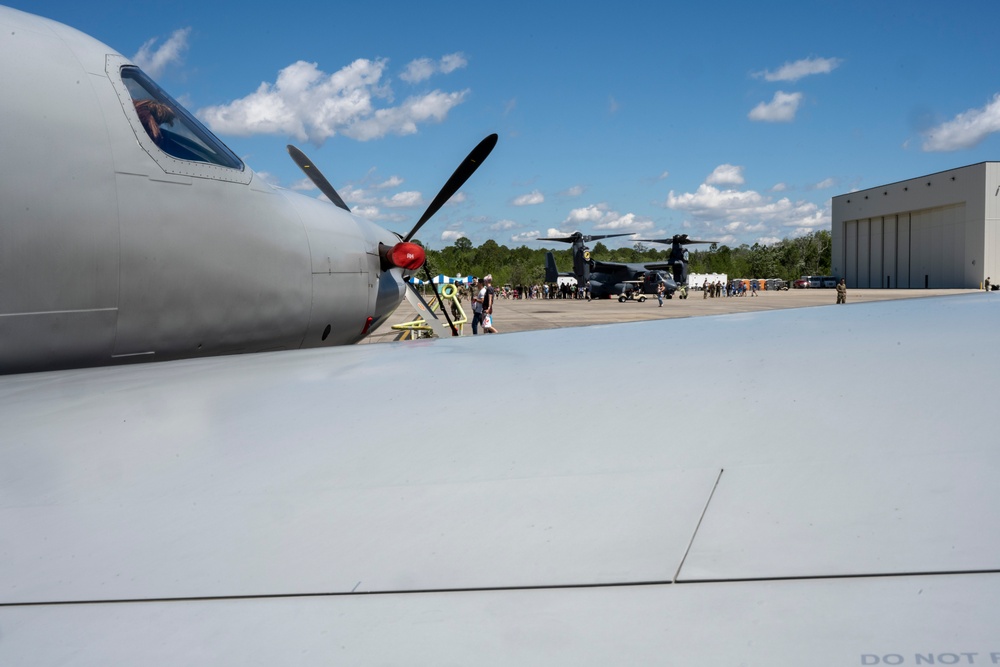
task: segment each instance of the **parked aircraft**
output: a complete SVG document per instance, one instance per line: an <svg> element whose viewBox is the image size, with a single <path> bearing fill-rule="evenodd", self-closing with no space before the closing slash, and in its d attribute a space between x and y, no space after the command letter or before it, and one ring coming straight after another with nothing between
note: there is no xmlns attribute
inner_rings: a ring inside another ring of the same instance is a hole
<svg viewBox="0 0 1000 667"><path fill-rule="evenodd" d="M679 285L668 271L674 266L674 262L627 263L607 262L594 259L586 244L591 241L627 235L629 234L585 235L578 231L566 237L541 238L537 240L571 243L573 247L574 268L573 272L558 272L553 254L549 251L546 255L546 268L545 281L551 283L556 282L559 275L575 277L578 285L589 285L591 298L616 298L627 292L630 283L641 281L643 285L642 292L648 294L655 294L660 283L664 283L666 298L672 298Z"/></svg>
<svg viewBox="0 0 1000 667"><path fill-rule="evenodd" d="M674 281L679 285L688 285L688 273L689 253L684 246L692 244L713 244L718 242L690 239L687 234L679 234L668 238L658 239L639 239L635 242L666 244L671 244L669 261Z"/></svg>
<svg viewBox="0 0 1000 667"><path fill-rule="evenodd" d="M426 341L185 359L160 363L3 375L0 383L0 665L186 665L737 665L800 666L995 664L1000 658L995 619L1000 587L1000 538L990 519L1000 511L994 397L1000 357L989 344L1000 326L1000 299L982 294ZM87 57L95 42L63 26L0 8L0 82L10 90L46 97L46 86L94 88L108 75ZM109 183L79 169L81 157L66 146L69 102L125 114L119 99L79 92L53 111L42 133L37 117L16 118L44 149L28 154L5 122L0 123L0 157L6 178L18 179L8 147L30 175L44 158L51 167L50 197L14 203L41 208L35 223L71 209L54 201L79 178L98 188L73 208L96 207L107 196L112 220L128 188L153 176L122 173ZM158 279L122 290L166 304L173 316L201 310L197 290L156 294L170 270L183 275L197 226L157 215L164 228L143 227L148 254L129 261L159 266ZM671 420L668 437L656 415L638 415L640 391L599 391L598 411L574 399L583 387L634 387L644 378L669 379L670 406L683 406L684 418ZM23 229L6 225L16 191L2 184L0 236L4 278L45 278L44 269L17 259ZM310 231L281 230L319 241L329 207L258 185L256 204L309 212ZM70 250L55 242L49 271L65 266L76 280L106 287L114 264L76 262ZM122 138L113 139L95 166L138 169ZM198 177L158 173L184 191L238 198ZM114 226L93 238L67 230L88 257L120 235ZM56 62L43 82L16 74L38 59ZM586 433L565 426L581 410L588 412ZM439 409L419 397L456 400L459 409ZM280 235L255 222L251 231L279 244ZM38 291L33 298L56 309L60 296ZM121 226L122 248L135 244L137 231ZM553 401L553 386L565 387L569 402ZM37 346L51 346L55 334L40 331ZM49 310L55 329L70 321ZM50 157L68 149L68 167ZM285 274L263 263L265 275Z"/></svg>
<svg viewBox="0 0 1000 667"><path fill-rule="evenodd" d="M497 142L491 134L472 151L408 234L395 234L351 213L345 203L301 151L289 147L294 159L332 203L270 186L145 73L109 47L65 27L8 8L2 12L0 128L0 373L354 343L393 313L406 292L404 277L424 264L423 248L411 242L415 233L471 175Z"/></svg>

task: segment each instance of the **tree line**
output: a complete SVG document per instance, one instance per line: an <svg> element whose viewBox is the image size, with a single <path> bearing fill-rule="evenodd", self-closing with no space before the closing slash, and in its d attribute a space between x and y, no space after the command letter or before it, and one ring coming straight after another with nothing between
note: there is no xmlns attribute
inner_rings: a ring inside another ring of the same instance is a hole
<svg viewBox="0 0 1000 667"><path fill-rule="evenodd" d="M689 273L723 273L732 278L781 278L790 282L802 275L830 275L832 238L830 230L820 230L801 237L783 240L771 245L756 244L733 247L725 245L689 245ZM460 237L452 245L439 250L426 250L428 268L432 274L484 276L489 273L494 276L494 284L526 285L541 284L544 280L545 248L535 249L524 246L509 248L490 239L476 247L466 237ZM593 259L603 261L630 263L644 263L669 260L670 246L655 247L640 242L628 247L610 249L600 241L591 247ZM572 272L573 259L571 247L552 249L559 272Z"/></svg>

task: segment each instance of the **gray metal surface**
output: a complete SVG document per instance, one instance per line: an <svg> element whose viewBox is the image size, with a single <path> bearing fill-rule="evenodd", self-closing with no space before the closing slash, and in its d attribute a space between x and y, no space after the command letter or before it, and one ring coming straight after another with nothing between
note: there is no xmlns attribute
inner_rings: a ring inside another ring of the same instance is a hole
<svg viewBox="0 0 1000 667"><path fill-rule="evenodd" d="M1000 507L993 483L999 463L989 396L1000 358L983 340L1000 325L1000 299L977 295L381 345L0 377L0 554L0 662L37 650L43 665L71 652L81 663L236 660L322 664L335 655L354 663L415 662L556 663L651 662L664 655L688 664L865 664L862 657L993 652L998 539L989 522ZM673 378L678 411L622 420L635 398L630 392L602 392L596 407L560 400L596 379L624 387ZM671 339L698 340L701 349L679 358L651 353ZM649 355L589 355L584 367L579 354L613 345ZM768 346L733 348L732 340L769 340ZM873 368L878 378L859 386L857 377Z"/></svg>

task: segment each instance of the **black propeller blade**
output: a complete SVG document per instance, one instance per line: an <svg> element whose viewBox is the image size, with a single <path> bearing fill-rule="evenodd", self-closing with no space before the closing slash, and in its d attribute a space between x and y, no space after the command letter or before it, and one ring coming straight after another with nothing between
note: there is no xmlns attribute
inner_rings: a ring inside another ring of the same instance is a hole
<svg viewBox="0 0 1000 667"><path fill-rule="evenodd" d="M628 233L621 233L601 235L584 235L580 232L574 232L573 234L567 237L555 238L539 238L535 240L553 241L569 243L581 242L588 243L592 241L615 237L631 235Z"/></svg>
<svg viewBox="0 0 1000 667"><path fill-rule="evenodd" d="M498 140L498 135L494 133L486 137L476 146L459 166L445 184L413 228L402 240L406 242L410 241L416 233L466 182L488 156L495 146Z"/></svg>
<svg viewBox="0 0 1000 667"><path fill-rule="evenodd" d="M636 242L645 242L669 244L675 244L683 245L699 243L699 244L710 243L717 243L717 241L709 241L689 239L686 234L680 234L669 238L661 239L637 239Z"/></svg>
<svg viewBox="0 0 1000 667"><path fill-rule="evenodd" d="M333 204L349 212L349 208L333 187L320 171L301 150L292 145L288 145L287 149L293 160L307 176Z"/></svg>

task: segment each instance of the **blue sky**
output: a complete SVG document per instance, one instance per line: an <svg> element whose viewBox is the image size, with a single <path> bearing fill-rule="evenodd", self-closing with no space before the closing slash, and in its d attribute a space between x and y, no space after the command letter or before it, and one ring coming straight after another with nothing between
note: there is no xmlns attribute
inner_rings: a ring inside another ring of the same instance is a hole
<svg viewBox="0 0 1000 667"><path fill-rule="evenodd" d="M1000 3L976 2L760 2L756 3L506 2L260 3L175 0L153 11L154 4L105 0L97 4L42 0L11 5L73 25L140 63L164 88L191 109L254 169L276 185L302 190L303 178L283 147L294 142L319 166L353 210L399 232L407 232L460 161L488 133L500 134L495 152L458 195L417 236L434 249L465 235L476 245L491 237L501 244L543 246L531 238L581 231L591 234L630 232L637 238L685 233L734 245L771 242L829 227L831 196L982 161L1000 160ZM607 245L631 244L626 236Z"/></svg>

